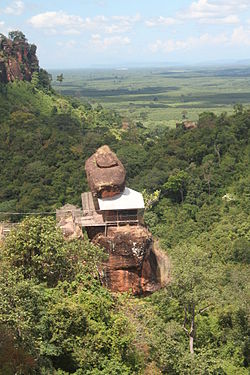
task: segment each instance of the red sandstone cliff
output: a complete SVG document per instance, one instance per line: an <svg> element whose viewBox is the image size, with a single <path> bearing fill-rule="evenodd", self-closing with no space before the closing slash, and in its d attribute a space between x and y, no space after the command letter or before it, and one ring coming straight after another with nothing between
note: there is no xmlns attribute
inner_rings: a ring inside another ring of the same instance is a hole
<svg viewBox="0 0 250 375"><path fill-rule="evenodd" d="M14 79L31 81L33 73L39 70L39 65L38 60L36 54L36 46L28 43L24 35L20 32L10 32L11 39L4 36L0 34L0 82L7 83L16 80Z"/></svg>
<svg viewBox="0 0 250 375"><path fill-rule="evenodd" d="M110 255L107 261L103 266L101 276L103 284L113 291L126 292L130 291L135 295L144 295L155 291L161 287L163 277L161 273L162 269L159 264L153 248L153 239L151 234L146 228L139 226L128 226L108 228L107 236L100 232L92 241L102 247Z"/></svg>

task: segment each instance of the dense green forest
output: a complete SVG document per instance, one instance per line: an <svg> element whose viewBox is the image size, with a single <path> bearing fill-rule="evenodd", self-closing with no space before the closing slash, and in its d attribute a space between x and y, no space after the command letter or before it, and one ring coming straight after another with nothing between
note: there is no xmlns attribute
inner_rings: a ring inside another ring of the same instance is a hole
<svg viewBox="0 0 250 375"><path fill-rule="evenodd" d="M0 320L0 371L1 375L28 374L86 375L109 374L200 374L248 375L249 353L249 324L248 287L250 225L248 216L250 210L249 137L250 111L239 105L235 106L234 114L229 116L225 113L219 116L209 112L200 114L197 128L189 131L182 129L156 128L152 131L139 122L122 129L122 118L115 112L74 99L65 98L51 90L48 75L34 73L31 83L16 81L0 87L0 210L1 220L17 220L16 216L4 212L24 212L53 211L65 203L80 204L80 193L87 189L84 162L100 145L107 144L115 151L127 170L127 180L130 187L152 194L159 189L159 196L145 213L145 222L162 248L170 257L172 266L171 285L152 295L139 299L126 294L112 294L100 285L97 270L98 265L104 258L102 251L87 241L64 242L62 235L55 227L53 217L18 217L24 220L1 245Z"/></svg>

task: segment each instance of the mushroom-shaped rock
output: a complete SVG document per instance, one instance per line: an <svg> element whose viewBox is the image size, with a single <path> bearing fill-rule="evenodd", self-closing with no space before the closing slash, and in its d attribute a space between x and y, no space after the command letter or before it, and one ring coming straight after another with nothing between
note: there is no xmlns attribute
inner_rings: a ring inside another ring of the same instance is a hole
<svg viewBox="0 0 250 375"><path fill-rule="evenodd" d="M99 198L103 198L112 197L124 191L125 185L126 172L124 166L117 157L115 153L111 151L107 145L104 145L97 150L85 163L85 167L88 183L93 195Z"/></svg>

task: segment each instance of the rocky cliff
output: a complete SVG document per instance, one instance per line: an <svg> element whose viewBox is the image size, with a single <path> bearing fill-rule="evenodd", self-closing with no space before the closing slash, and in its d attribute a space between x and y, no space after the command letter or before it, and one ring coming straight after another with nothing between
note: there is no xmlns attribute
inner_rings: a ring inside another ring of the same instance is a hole
<svg viewBox="0 0 250 375"><path fill-rule="evenodd" d="M31 81L33 73L39 70L39 65L38 60L36 54L36 46L28 43L23 33L19 32L10 32L8 38L1 34L0 35L0 83L6 83L16 80L14 79Z"/></svg>
<svg viewBox="0 0 250 375"><path fill-rule="evenodd" d="M161 287L163 278L162 272L162 267L159 266L157 257L154 251L152 234L148 230L141 226L128 226L108 228L107 236L100 232L93 240L94 243L99 245L108 253L109 257L107 261L103 266L101 273L102 283L112 291L119 292L131 292L135 295L144 295L155 291Z"/></svg>

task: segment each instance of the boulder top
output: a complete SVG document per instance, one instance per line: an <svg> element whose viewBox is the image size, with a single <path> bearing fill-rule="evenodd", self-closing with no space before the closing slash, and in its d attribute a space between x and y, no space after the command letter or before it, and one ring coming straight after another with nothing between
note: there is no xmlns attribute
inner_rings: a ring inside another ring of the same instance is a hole
<svg viewBox="0 0 250 375"><path fill-rule="evenodd" d="M112 197L119 194L123 192L125 187L126 173L125 169L123 165L114 152L110 149L108 145L105 145L97 149L97 151L85 162L85 168L89 187L93 195L99 198L103 198Z"/></svg>

